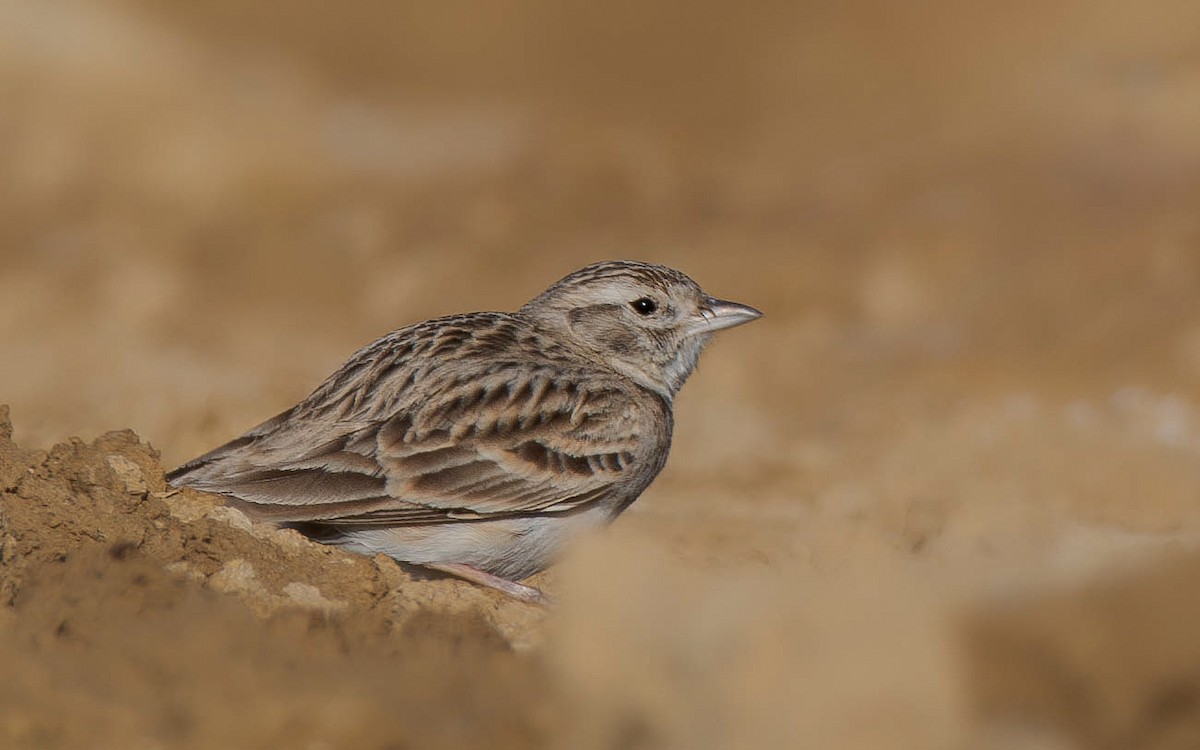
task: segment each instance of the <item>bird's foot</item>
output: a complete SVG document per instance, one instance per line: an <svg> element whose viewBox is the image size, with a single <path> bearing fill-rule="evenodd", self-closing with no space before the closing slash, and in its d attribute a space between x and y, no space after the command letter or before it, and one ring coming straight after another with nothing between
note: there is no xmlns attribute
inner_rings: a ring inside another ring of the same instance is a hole
<svg viewBox="0 0 1200 750"><path fill-rule="evenodd" d="M553 603L551 598L535 587L523 584L485 572L469 565L458 563L425 563L424 567L446 573L471 582L497 590L515 599L543 606L548 606Z"/></svg>

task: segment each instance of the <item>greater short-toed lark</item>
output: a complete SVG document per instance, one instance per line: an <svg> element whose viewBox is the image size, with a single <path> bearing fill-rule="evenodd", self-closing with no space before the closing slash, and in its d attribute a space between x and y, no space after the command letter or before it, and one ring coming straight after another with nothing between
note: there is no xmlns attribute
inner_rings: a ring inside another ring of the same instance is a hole
<svg viewBox="0 0 1200 750"><path fill-rule="evenodd" d="M481 312L434 319L394 331L359 351L305 400L228 443L170 472L168 482L222 495L253 518L294 526L322 541L366 554L383 553L401 561L440 570L534 602L543 599L538 589L515 582L547 567L574 532L611 521L641 494L665 465L671 440L673 398L696 365L701 349L715 331L755 320L762 314L748 306L712 298L684 273L662 266L635 262L601 262L568 275L514 313Z"/></svg>

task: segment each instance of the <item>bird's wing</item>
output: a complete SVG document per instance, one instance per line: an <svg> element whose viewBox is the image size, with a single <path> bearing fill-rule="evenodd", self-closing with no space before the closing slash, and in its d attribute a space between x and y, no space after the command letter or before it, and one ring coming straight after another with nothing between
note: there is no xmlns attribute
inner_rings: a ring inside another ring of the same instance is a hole
<svg viewBox="0 0 1200 750"><path fill-rule="evenodd" d="M389 364L391 383L370 377L381 369L379 362L358 368L354 358L304 403L172 473L170 482L233 497L256 516L282 522L317 521L334 525L433 523L513 514L562 512L607 497L653 469L638 464L648 455L647 442L663 439L647 416L648 402L623 390L620 382L581 370L573 372L563 366L487 356L451 358L453 363L432 367L420 353L405 364ZM379 389L374 399L360 399L364 385ZM334 388L339 378L355 382Z"/></svg>

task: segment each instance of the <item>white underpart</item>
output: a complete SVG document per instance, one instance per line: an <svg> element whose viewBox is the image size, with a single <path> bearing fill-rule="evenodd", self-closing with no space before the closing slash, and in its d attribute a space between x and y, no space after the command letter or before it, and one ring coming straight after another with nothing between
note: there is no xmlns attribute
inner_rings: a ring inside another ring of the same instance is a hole
<svg viewBox="0 0 1200 750"><path fill-rule="evenodd" d="M349 529L335 543L349 551L370 555L381 553L403 562L418 564L441 563L461 563L512 580L520 580L552 564L569 540L588 530L602 526L610 520L608 508L597 507L571 514L516 517L493 520L385 528Z"/></svg>

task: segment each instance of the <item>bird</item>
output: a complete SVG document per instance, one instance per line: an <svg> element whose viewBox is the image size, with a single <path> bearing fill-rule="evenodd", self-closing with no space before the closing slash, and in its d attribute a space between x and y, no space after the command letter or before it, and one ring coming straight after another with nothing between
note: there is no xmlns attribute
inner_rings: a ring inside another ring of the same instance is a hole
<svg viewBox="0 0 1200 750"><path fill-rule="evenodd" d="M715 332L755 320L763 314L751 306L713 298L683 272L661 265L631 261L602 261L570 273L514 312L478 312L437 318L400 328L363 347L298 404L166 474L169 484L216 494L253 519L297 529L315 540L366 555L379 554L488 587L523 601L546 604L550 597L522 580L550 566L575 535L610 523L641 495L664 467L672 440L674 399Z"/></svg>

